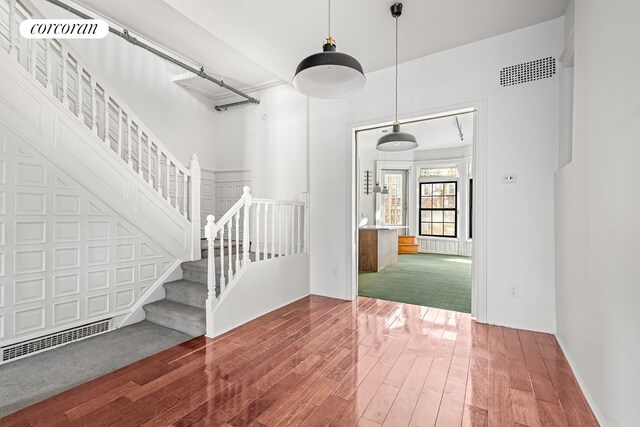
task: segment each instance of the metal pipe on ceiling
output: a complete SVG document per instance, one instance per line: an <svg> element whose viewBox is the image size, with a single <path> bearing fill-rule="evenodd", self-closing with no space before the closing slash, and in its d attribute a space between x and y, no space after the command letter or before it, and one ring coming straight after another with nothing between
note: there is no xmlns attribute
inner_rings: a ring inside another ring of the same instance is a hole
<svg viewBox="0 0 640 427"><path fill-rule="evenodd" d="M259 100L233 87L228 85L221 80L216 79L205 73L204 67L196 68L164 53L130 35L127 29L120 30L116 29L109 25L109 31L134 45L144 49L155 55L172 63L188 71L193 73L199 77L212 82L219 86L224 88L246 99L245 101L234 102L214 107L216 111L225 111L227 108L251 103L256 104L260 104ZM46 1L59 7L84 19L93 19L92 17L58 0L46 0Z"/></svg>

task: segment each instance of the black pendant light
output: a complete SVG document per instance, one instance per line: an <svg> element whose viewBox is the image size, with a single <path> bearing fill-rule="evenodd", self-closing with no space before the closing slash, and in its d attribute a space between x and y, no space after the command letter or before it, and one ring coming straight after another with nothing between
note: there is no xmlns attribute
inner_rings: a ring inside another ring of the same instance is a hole
<svg viewBox="0 0 640 427"><path fill-rule="evenodd" d="M401 16L403 4L398 2L393 4L390 9L392 17L395 19L396 33L395 56L395 120L393 124L393 130L380 138L377 143L376 149L382 151L405 151L413 149L418 146L415 136L411 134L400 131L400 124L398 120L398 18Z"/></svg>
<svg viewBox="0 0 640 427"><path fill-rule="evenodd" d="M331 16L330 0L328 0L329 22L329 34L323 46L323 51L312 55L301 61L297 68L293 81L293 86L300 92L310 97L330 99L344 97L357 93L365 86L366 80L362 67L356 59L344 53L337 52L335 42L331 36L330 20Z"/></svg>

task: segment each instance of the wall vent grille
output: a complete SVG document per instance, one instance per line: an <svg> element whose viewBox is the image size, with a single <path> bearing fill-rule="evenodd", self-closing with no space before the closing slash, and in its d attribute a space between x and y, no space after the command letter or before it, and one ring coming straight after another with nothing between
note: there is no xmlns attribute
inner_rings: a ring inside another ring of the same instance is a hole
<svg viewBox="0 0 640 427"><path fill-rule="evenodd" d="M504 87L520 84L543 79L549 78L556 74L556 59L552 57L545 58L503 68L500 72L500 84Z"/></svg>
<svg viewBox="0 0 640 427"><path fill-rule="evenodd" d="M110 320L105 320L64 331L43 337L2 348L2 363L6 362L38 352L49 349L86 338L109 330Z"/></svg>

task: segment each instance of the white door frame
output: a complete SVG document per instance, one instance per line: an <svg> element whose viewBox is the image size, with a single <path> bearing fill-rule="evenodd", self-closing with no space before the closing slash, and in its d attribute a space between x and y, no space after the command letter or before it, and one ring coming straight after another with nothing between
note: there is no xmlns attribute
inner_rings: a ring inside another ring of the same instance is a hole
<svg viewBox="0 0 640 427"><path fill-rule="evenodd" d="M474 123L473 161L474 165L474 209L473 213L474 229L474 235L472 249L472 318L481 323L486 323L487 319L487 178L487 150L486 129L487 117L486 98L463 103L435 108L399 116L400 121L420 119L435 118L444 113L460 112L471 109L475 110ZM346 130L351 144L347 144L347 151L346 155L349 162L350 179L347 180L347 215L351 233L347 233L347 246L350 250L348 256L350 260L347 265L346 299L351 300L357 299L358 267L357 253L358 243L358 190L359 186L357 146L356 141L356 131L379 125L391 125L393 121L389 116L380 119L348 124Z"/></svg>

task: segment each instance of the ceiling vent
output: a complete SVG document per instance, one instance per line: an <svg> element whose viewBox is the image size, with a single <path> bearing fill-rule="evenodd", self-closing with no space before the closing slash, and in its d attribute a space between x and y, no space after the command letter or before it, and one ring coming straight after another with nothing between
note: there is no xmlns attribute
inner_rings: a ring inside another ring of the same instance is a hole
<svg viewBox="0 0 640 427"><path fill-rule="evenodd" d="M71 329L58 333L35 339L23 342L2 348L2 358L0 364L32 354L63 345L72 342L80 340L109 330L110 320L105 320Z"/></svg>
<svg viewBox="0 0 640 427"><path fill-rule="evenodd" d="M550 78L556 74L556 60L552 57L545 58L503 68L500 72L500 84L504 87L520 84L543 79Z"/></svg>

